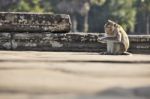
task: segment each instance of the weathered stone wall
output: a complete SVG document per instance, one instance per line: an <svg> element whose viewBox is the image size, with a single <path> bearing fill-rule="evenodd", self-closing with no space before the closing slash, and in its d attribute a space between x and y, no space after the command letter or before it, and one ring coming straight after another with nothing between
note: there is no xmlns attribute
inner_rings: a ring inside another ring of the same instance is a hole
<svg viewBox="0 0 150 99"><path fill-rule="evenodd" d="M31 32L55 32L59 33L57 32L65 33L70 31L71 29L71 22L70 17L69 15L61 14L45 14L31 13L27 13L11 12L0 12L0 32Z"/></svg>
<svg viewBox="0 0 150 99"><path fill-rule="evenodd" d="M95 52L99 52L106 51L106 44L98 42L97 39L98 37L102 37L103 35L104 34L96 33L65 33L67 34L61 33L52 33L44 32L42 33L1 33L0 42L0 49L2 50L6 49L11 50L27 50L46 51L79 51L84 52L82 51ZM150 53L150 35L129 35L130 42L130 44L131 42L129 51L133 53Z"/></svg>
<svg viewBox="0 0 150 99"><path fill-rule="evenodd" d="M44 32L46 33L6 33L10 36L11 36L9 41L3 43L5 44L1 45L0 44L1 48L0 46L1 49L16 50L30 50L47 51L95 51L99 51L99 52L104 50L105 48L106 50L106 44L104 44L97 42L97 40L98 36L102 36L102 34L94 33L65 33L67 34L61 33L48 33ZM7 46L3 46L9 43L10 44L12 45ZM8 39L5 36L4 40ZM4 32L3 34L5 34Z"/></svg>

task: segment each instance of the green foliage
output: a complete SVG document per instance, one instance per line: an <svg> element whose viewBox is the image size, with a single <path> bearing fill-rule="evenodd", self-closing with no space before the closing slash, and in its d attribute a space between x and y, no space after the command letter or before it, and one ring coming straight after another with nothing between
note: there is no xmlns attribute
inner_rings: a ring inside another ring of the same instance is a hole
<svg viewBox="0 0 150 99"><path fill-rule="evenodd" d="M93 3L99 5L103 5L104 4L106 0L91 0L92 2Z"/></svg>
<svg viewBox="0 0 150 99"><path fill-rule="evenodd" d="M16 11L23 12L21 11L28 12L42 12L45 10L41 7L40 2L40 0L31 0L33 1L29 0L20 0L20 1L16 6L16 8L15 6L13 10Z"/></svg>
<svg viewBox="0 0 150 99"><path fill-rule="evenodd" d="M99 21L100 26L99 27L101 32L103 30L103 26L105 22L109 19L110 19L117 22L122 26L123 26L124 29L129 32L133 32L134 30L135 22L136 10L134 6L135 1L133 0L106 0L103 4L103 5L95 7L97 6L93 5L95 6L93 10L95 9L95 11L94 15L95 13L96 19L95 19L98 23ZM95 16L92 14L90 15L93 17Z"/></svg>
<svg viewBox="0 0 150 99"><path fill-rule="evenodd" d="M107 1L104 6L108 8L108 13L109 11L108 15L108 19L109 18L115 21L118 21L120 25L122 25L124 29L129 31L132 32L134 31L135 19L136 11L133 4L134 4L134 0L107 0Z"/></svg>

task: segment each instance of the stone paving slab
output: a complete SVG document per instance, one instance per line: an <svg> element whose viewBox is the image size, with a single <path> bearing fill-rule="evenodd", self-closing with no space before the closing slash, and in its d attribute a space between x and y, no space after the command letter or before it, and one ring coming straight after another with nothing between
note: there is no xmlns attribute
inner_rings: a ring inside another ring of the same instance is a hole
<svg viewBox="0 0 150 99"><path fill-rule="evenodd" d="M150 97L150 55L146 55L134 54L129 56L125 56L117 55L119 56L103 55L99 55L99 53L74 52L46 52L24 51L20 52L14 51L0 51L0 99L60 99L149 99Z"/></svg>

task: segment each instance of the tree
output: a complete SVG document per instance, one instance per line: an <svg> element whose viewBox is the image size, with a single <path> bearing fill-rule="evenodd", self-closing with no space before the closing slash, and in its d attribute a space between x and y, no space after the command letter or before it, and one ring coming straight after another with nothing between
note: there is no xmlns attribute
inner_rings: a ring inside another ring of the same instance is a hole
<svg viewBox="0 0 150 99"><path fill-rule="evenodd" d="M91 16L96 18L99 23L99 30L100 32L104 30L103 27L105 23L108 19L110 19L117 22L121 25L122 25L125 30L129 32L133 32L134 31L135 21L136 10L134 6L135 0L107 0L100 6L98 5L94 5L92 9L95 11L91 12L90 13ZM93 24L92 22L91 24ZM96 24L98 24L97 22Z"/></svg>
<svg viewBox="0 0 150 99"><path fill-rule="evenodd" d="M121 25L122 25L125 30L131 32L135 31L134 30L135 23L135 19L136 11L134 7L134 2L136 1L132 0L107 0L105 4L105 8L106 12L108 15L107 17L109 18L107 19L111 19L117 22ZM107 10L108 7L108 12Z"/></svg>
<svg viewBox="0 0 150 99"><path fill-rule="evenodd" d="M0 0L0 11L12 11L11 7L12 8L15 4L16 5L19 0Z"/></svg>
<svg viewBox="0 0 150 99"><path fill-rule="evenodd" d="M80 15L84 17L83 27L83 31L86 32L88 31L88 12L90 8L90 0L63 0L63 1L58 3L56 7L57 7L57 8L60 12L70 14L71 16L72 21L73 25L73 31L77 31L77 27L78 23L77 19L77 15Z"/></svg>
<svg viewBox="0 0 150 99"><path fill-rule="evenodd" d="M141 32L148 34L150 34L150 0L137 0L136 4L137 10L137 17L136 32L140 33L138 32L142 33Z"/></svg>

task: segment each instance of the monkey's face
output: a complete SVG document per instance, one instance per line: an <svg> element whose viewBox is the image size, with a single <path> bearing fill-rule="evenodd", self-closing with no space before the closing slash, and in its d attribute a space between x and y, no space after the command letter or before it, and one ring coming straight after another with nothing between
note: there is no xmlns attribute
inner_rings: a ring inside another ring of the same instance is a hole
<svg viewBox="0 0 150 99"><path fill-rule="evenodd" d="M107 33L107 35L113 35L114 33L113 34L115 27L115 25L116 23L112 21L108 20L108 21L104 26L105 33Z"/></svg>

